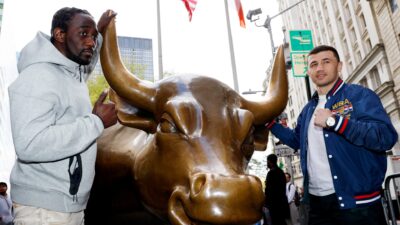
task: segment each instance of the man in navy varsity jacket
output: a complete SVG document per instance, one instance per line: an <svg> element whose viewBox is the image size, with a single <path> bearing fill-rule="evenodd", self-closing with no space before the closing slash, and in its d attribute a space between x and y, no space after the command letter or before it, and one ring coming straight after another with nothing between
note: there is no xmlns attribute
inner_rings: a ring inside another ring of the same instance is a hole
<svg viewBox="0 0 400 225"><path fill-rule="evenodd" d="M267 125L271 129L272 133L284 143L294 149L300 149L301 165L304 176L304 190L310 204L309 224L339 225L369 225L386 224L380 199L380 194L387 166L386 151L391 149L399 138L379 98L373 91L358 85L346 84L339 76L342 66L339 56L335 48L328 46L318 46L309 53L308 60L308 74L316 86L317 91L303 109L297 121L297 126L293 130L273 122Z"/></svg>

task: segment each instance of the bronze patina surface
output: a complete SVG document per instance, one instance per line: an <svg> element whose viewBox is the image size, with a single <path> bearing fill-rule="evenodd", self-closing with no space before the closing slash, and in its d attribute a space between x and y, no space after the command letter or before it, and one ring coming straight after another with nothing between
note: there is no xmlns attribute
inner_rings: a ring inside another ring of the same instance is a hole
<svg viewBox="0 0 400 225"><path fill-rule="evenodd" d="M246 167L255 149L265 150L268 133L263 125L279 115L285 108L288 96L288 87L282 47L278 50L265 100L261 101L251 101L244 98L228 86L217 80L206 76L173 76L151 83L138 79L125 68L120 57L117 43L115 21L112 21L104 34L104 41L101 51L101 61L104 73L112 89L112 99L116 104L120 124L106 130L98 142L98 153L96 167L96 177L87 212L86 224L168 224L179 225L202 224L252 224L261 219L263 202L264 197L260 180L254 176L246 174Z"/></svg>

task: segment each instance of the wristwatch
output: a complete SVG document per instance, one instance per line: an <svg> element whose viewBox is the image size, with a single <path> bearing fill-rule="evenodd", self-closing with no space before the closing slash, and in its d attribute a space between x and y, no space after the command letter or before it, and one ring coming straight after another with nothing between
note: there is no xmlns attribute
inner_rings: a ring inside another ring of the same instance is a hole
<svg viewBox="0 0 400 225"><path fill-rule="evenodd" d="M333 116L329 117L328 117L325 123L327 124L325 125L329 128L331 128L335 125L336 121L335 117L331 117Z"/></svg>

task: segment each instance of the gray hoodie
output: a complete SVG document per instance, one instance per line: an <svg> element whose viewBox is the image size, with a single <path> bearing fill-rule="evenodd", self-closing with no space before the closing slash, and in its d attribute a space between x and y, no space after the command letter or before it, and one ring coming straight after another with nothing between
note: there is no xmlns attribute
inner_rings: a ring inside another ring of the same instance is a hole
<svg viewBox="0 0 400 225"><path fill-rule="evenodd" d="M101 119L93 114L86 83L84 82L98 60L98 50L101 45L101 37L98 38L98 48L90 66L81 66L67 58L58 51L49 40L49 36L40 32L21 52L18 64L19 77L9 88L11 124L17 159L11 174L11 196L13 201L20 204L48 209L53 211L66 212L77 212L85 209L93 181L97 147L95 141L104 129ZM82 177L77 184L79 188L76 194L70 194L71 179L69 174L78 166L77 157L81 158Z"/></svg>

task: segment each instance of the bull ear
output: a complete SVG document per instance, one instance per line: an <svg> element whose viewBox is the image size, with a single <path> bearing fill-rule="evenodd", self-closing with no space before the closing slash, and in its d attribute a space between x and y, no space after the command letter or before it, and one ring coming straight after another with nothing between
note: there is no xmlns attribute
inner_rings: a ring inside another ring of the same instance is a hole
<svg viewBox="0 0 400 225"><path fill-rule="evenodd" d="M152 114L143 110L137 108L129 104L121 97L117 95L115 91L111 89L110 92L110 99L114 102L116 106L118 119L120 123L126 126L136 128L144 131L150 133L156 133L157 124L154 119Z"/></svg>
<svg viewBox="0 0 400 225"><path fill-rule="evenodd" d="M268 143L269 128L268 130L264 125L258 125L260 126L255 126L254 137L255 150L258 151L265 151Z"/></svg>

